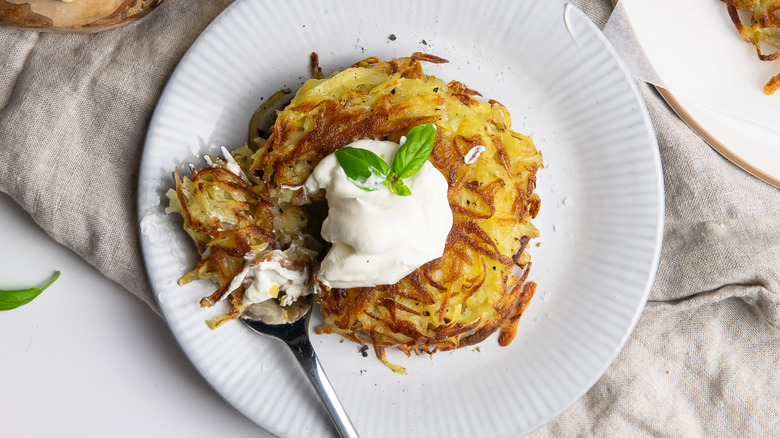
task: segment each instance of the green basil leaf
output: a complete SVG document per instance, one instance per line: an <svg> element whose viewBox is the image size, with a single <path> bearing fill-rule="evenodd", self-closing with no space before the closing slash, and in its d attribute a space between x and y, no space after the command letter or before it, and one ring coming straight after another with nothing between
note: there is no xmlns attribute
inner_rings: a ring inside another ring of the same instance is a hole
<svg viewBox="0 0 780 438"><path fill-rule="evenodd" d="M417 173L428 159L432 151L437 131L433 124L430 123L422 125L416 126L409 130L406 136L406 141L398 150L395 155L393 162L393 173L400 178L407 178Z"/></svg>
<svg viewBox="0 0 780 438"><path fill-rule="evenodd" d="M386 179L390 172L390 168L386 162L380 157L374 153L365 149L350 147L344 147L336 151L335 155L338 162L351 182L363 190L373 191ZM370 181L372 177L376 180ZM365 184L370 182L373 184Z"/></svg>
<svg viewBox="0 0 780 438"><path fill-rule="evenodd" d="M395 194L399 196L411 196L411 191L400 178L391 182L389 187L391 191Z"/></svg>
<svg viewBox="0 0 780 438"><path fill-rule="evenodd" d="M30 302L53 283L59 277L60 272L56 271L52 279L50 280L44 285L42 287L18 290L0 290L0 310L10 310L21 306Z"/></svg>

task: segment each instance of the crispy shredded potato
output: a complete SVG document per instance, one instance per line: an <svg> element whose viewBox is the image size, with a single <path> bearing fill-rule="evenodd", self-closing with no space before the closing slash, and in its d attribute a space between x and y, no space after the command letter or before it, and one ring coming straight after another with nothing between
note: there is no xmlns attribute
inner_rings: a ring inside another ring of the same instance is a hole
<svg viewBox="0 0 780 438"><path fill-rule="evenodd" d="M753 44L756 48L758 57L763 61L771 61L780 57L780 53L776 52L769 54L764 54L761 47L762 43L766 43L780 50L780 0L721 0L726 3L730 17L736 28L745 40ZM769 80L764 87L764 93L771 96L780 86L780 73ZM739 16L738 10L748 11L752 12L751 25L746 27Z"/></svg>
<svg viewBox="0 0 780 438"><path fill-rule="evenodd" d="M288 204L285 200L292 197L289 191L275 191L273 197L264 192L259 180L250 173L237 175L228 169L226 161L220 157L208 157L212 164L194 173L192 178L181 178L177 169L175 173L176 188L168 191L169 205L165 212L181 214L184 221L183 227L194 241L201 256L199 264L178 281L181 286L199 278L216 282L219 287L210 295L199 300L201 307L210 307L229 297L232 305L227 313L207 322L212 329L227 321L240 317L243 312L248 310L255 314L272 315L263 320L279 323L297 319L301 314L304 301L279 305L285 300L283 295L275 303L255 304L253 309L247 309L243 301L244 285L232 291L228 289L231 282L247 264L259 263L271 257L275 249L284 250L286 268L302 271L309 269L321 246L307 231L308 220L301 206ZM230 154L243 171L249 169L250 149L246 145ZM265 139L256 139L255 144L264 145Z"/></svg>
<svg viewBox="0 0 780 438"><path fill-rule="evenodd" d="M421 61L440 63L444 59L417 53L411 57L386 62L377 58L369 58L326 79L307 81L290 103L279 115L266 147L255 155L252 169L260 172L269 191L277 186L300 186L322 158L355 140L363 138L398 140L412 127L424 123L434 123L438 129L431 161L447 178L449 186L448 196L454 216L454 223L442 257L424 265L396 284L369 288L331 289L322 285L319 299L326 324L316 330L320 333L338 333L356 342L369 342L374 346L377 357L386 362L384 347L396 347L405 353L454 349L479 342L503 326L502 345L508 344L514 336L518 319L533 294L534 286L522 286L527 270L516 286L508 288L514 264L526 268L530 265L526 248L529 240L538 236L538 230L528 221L538 213L539 199L534 193L537 169L542 166L542 158L530 138L511 131L509 112L497 101L482 102L475 97L480 94L456 81L448 83L423 73ZM486 149L473 164L466 164L464 157L478 145ZM397 371L404 371L401 367L390 365Z"/></svg>
<svg viewBox="0 0 780 438"><path fill-rule="evenodd" d="M204 168L191 179L177 180L177 189L171 192L171 210L183 214L186 228L204 256L197 268L182 279L210 278L221 286L201 303L208 306L228 295L231 279L240 271L247 251L260 252L291 247L293 241L312 248L311 227L316 227L325 215L323 194L310 195L299 189L319 161L339 148L361 138L397 141L413 126L432 122L438 129L430 161L449 181L448 198L455 219L442 257L423 265L396 284L363 288L338 289L319 284L319 301L325 321L317 333L338 333L355 342L372 344L377 357L398 373L406 370L387 361L384 348L395 347L406 353L444 351L478 343L501 328L499 345L508 345L515 336L518 320L530 302L536 285L526 281L531 263L527 249L529 241L540 233L529 221L537 214L541 202L535 193L536 173L542 166L542 157L529 137L512 131L509 111L496 100L482 101L479 93L456 81L446 82L423 73L422 62L443 63L447 60L418 52L409 57L385 61L373 56L327 78L308 80L278 116L268 137L255 138L233 155L249 179L248 183L219 166ZM242 311L240 290L232 294L233 308L223 319L235 318ZM313 273L325 251L309 259ZM511 275L516 266L523 272L519 279Z"/></svg>

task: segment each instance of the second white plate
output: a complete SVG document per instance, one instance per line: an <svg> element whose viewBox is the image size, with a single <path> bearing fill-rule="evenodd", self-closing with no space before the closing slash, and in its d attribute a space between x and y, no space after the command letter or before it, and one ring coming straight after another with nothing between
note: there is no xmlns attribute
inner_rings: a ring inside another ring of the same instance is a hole
<svg viewBox="0 0 780 438"><path fill-rule="evenodd" d="M670 106L686 124L714 149L726 158L744 170L768 183L780 188L780 132L752 122L719 112L689 100L678 97L666 90L658 89L661 94Z"/></svg>

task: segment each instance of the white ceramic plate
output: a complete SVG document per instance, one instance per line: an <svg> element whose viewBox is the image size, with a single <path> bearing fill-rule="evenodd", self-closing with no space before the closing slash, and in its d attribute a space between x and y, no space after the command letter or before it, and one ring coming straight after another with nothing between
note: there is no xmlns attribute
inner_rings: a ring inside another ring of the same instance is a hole
<svg viewBox="0 0 780 438"><path fill-rule="evenodd" d="M685 97L684 88L665 89L658 86L658 91L671 107L686 124L714 149L726 158L749 173L775 186L780 188L780 131L750 121L750 114L737 113L731 108L730 114L714 109L692 98ZM749 94L749 99L760 99L762 105L766 103L769 98L759 91L770 74L776 74L772 63L763 63L755 56L755 52L749 44L741 42L728 17L725 5L719 2L699 2L696 7L714 9L715 17L720 17L715 30L728 33L717 36L731 38L730 42L740 47L739 53L746 59L739 58L739 62L745 61L745 81L739 85L754 87L755 95ZM707 93L713 97L712 102L733 102L733 95L725 87L711 87ZM690 75L693 66L689 63L676 63L664 66L671 69L670 76ZM635 20L637 14L641 14L641 9L627 7L622 10L633 23L644 20ZM647 62L657 68L657 64L666 56L666 52L654 50L655 57L650 56ZM714 22L697 22L705 19L693 17L692 28L698 29L698 25L708 26ZM653 35L639 32L645 39L637 37L640 43L653 38ZM702 69L693 68L693 78L702 73ZM713 11L708 11L703 17L712 18ZM758 104L757 100L750 100L749 104ZM666 78L661 74L661 82ZM725 112L725 107L719 107ZM686 35L684 31L679 35Z"/></svg>
<svg viewBox="0 0 780 438"><path fill-rule="evenodd" d="M533 248L532 279L540 284L536 296L520 322L518 338L507 348L498 347L495 335L476 348L409 358L390 351L389 360L405 365L409 375L394 374L371 355L364 359L355 345L335 335L313 337L313 343L334 386L361 435L373 437L426 436L518 436L531 432L561 413L595 383L620 351L641 313L656 271L663 227L663 189L659 155L650 120L633 81L594 25L576 8L565 9L563 1L508 0L487 2L398 0L391 2L293 0L286 2L237 0L198 38L171 77L151 121L139 177L139 216L147 271L164 316L186 354L207 381L232 405L270 432L282 436L328 436L333 434L324 409L290 355L277 342L253 334L238 322L210 332L203 321L224 309L200 309L197 300L214 288L202 281L179 288L175 281L195 264L196 256L176 217L165 217L159 200L172 185L171 171L188 163L203 164L198 156L221 145L236 147L244 143L248 119L261 100L279 89L298 86L309 75L309 53L316 50L327 73L372 55L390 59L423 50L449 59L450 64L426 66L426 71L448 80L457 79L506 105L514 118L514 129L532 135L545 157L546 168L538 176L543 209L535 222L542 231L541 245Z"/></svg>

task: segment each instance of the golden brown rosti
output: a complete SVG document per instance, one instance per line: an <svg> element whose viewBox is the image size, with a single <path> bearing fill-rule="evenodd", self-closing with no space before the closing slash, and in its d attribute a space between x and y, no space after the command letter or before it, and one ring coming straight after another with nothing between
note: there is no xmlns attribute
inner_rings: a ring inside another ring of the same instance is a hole
<svg viewBox="0 0 780 438"><path fill-rule="evenodd" d="M776 52L765 55L762 51L762 43L768 44L780 50L780 0L721 0L726 3L729 15L736 28L745 41L752 43L756 48L759 59L763 61L772 61L780 58L780 53ZM775 93L780 87L780 73L770 79L764 87L765 94L770 95ZM752 13L750 25L744 25L739 15L738 10L748 11Z"/></svg>
<svg viewBox="0 0 780 438"><path fill-rule="evenodd" d="M230 182L241 187L241 210L251 224L234 231L235 254L219 248L220 259L231 259L226 263L204 262L221 287L204 305L226 296L227 286L243 265L240 247L253 249L255 257L270 249L287 250L293 242L310 242L310 204L322 205L322 196L306 194L300 187L321 159L360 138L398 141L411 127L433 122L438 130L430 161L448 179L448 197L454 218L443 256L420 267L396 284L366 288L332 289L320 284L319 300L325 321L317 333L339 333L354 341L372 343L378 357L387 363L383 348L396 347L404 352L448 350L478 343L501 328L500 345L508 345L515 335L517 322L534 293L535 283L525 282L531 260L526 250L529 240L539 235L530 221L539 210L539 198L534 192L537 170L542 167L542 158L530 138L512 131L508 110L495 100L481 101L477 92L456 81L446 82L424 74L421 62L445 63L444 59L417 52L410 57L386 61L371 57L327 78L308 80L284 109L279 112L269 137L250 140L250 145L233 154L247 175L246 188L234 177ZM173 210L186 210L192 203L185 190L180 189ZM233 293L234 317L241 311L242 286ZM519 279L512 276L516 265L524 271ZM180 185L193 184L186 177ZM404 368L387 364L399 372ZM193 276L205 277L196 270Z"/></svg>

